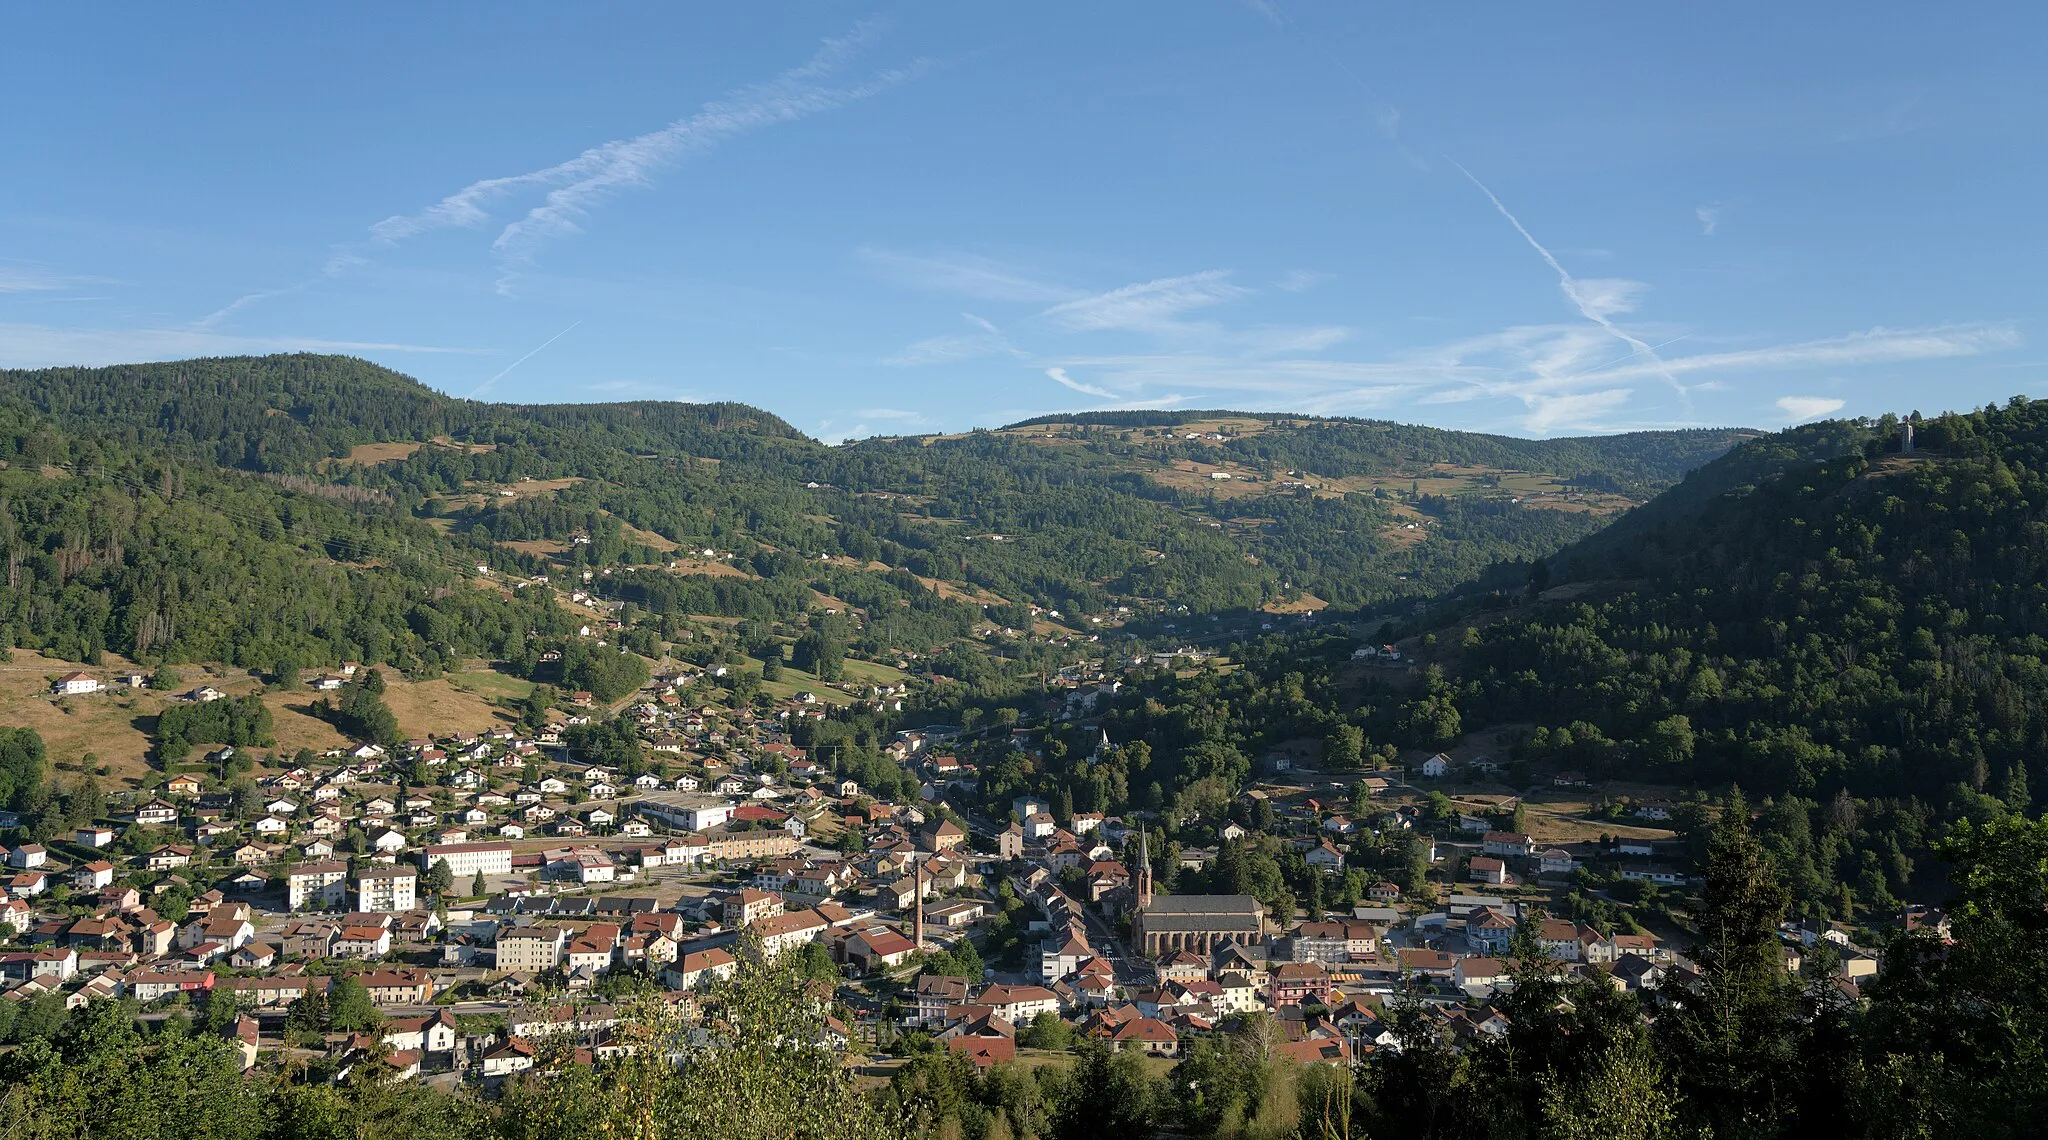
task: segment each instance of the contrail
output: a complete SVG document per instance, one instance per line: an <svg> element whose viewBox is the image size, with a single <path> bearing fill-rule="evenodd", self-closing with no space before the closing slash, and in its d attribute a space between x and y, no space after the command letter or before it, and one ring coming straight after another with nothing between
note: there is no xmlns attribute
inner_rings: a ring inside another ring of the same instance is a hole
<svg viewBox="0 0 2048 1140"><path fill-rule="evenodd" d="M1641 355L1643 350L1634 350L1627 354L1566 378L1567 382L1574 381L1606 370L1628 362ZM1688 338L1691 334L1687 333L1649 347L1653 349L1660 349Z"/></svg>
<svg viewBox="0 0 2048 1140"><path fill-rule="evenodd" d="M1249 6L1294 36L1299 42L1321 54L1330 64L1357 85L1375 104L1373 114L1382 134L1413 167L1428 170L1427 163L1409 147L1400 135L1401 110L1356 70L1332 52L1323 40L1308 35L1281 6L1277 0L1246 0Z"/></svg>
<svg viewBox="0 0 2048 1140"><path fill-rule="evenodd" d="M917 78L932 67L926 59L879 72L865 81L836 87L827 81L877 33L876 21L862 21L846 36L826 40L808 62L707 104L694 114L647 133L590 147L573 158L527 173L478 180L417 213L390 217L371 226L372 241L387 246L437 228L478 226L489 220L487 205L511 192L549 187L543 201L503 228L490 248L499 265L498 292L510 296L515 279L531 265L541 244L578 231L578 222L600 202L628 187L648 185L657 170L692 155L704 153L742 134L847 106Z"/></svg>
<svg viewBox="0 0 2048 1140"><path fill-rule="evenodd" d="M497 374L480 384L463 398L473 399L539 352L553 343L583 322L579 319L506 367Z"/></svg>
<svg viewBox="0 0 2048 1140"><path fill-rule="evenodd" d="M1689 395L1686 388L1672 375L1652 346L1615 325L1602 310L1590 303L1574 277L1557 259L1508 209L1488 187L1454 159L1444 155L1446 159L1472 182L1489 200L1496 209L1543 259L1558 276L1562 290L1581 315L1636 351L1632 355L1647 355L1668 384L1689 404Z"/></svg>

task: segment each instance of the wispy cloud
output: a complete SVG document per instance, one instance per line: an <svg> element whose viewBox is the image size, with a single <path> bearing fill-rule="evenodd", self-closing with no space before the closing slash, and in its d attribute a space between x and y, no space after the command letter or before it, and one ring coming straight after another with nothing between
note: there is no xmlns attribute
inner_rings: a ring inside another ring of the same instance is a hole
<svg viewBox="0 0 2048 1140"><path fill-rule="evenodd" d="M1074 391L1099 398L1113 400L1121 398L1117 393L1076 381L1069 376L1065 368L1059 367L1045 369L1045 375L1057 383Z"/></svg>
<svg viewBox="0 0 2048 1140"><path fill-rule="evenodd" d="M1656 374L1755 371L1919 361L1973 356L2017 347L2024 341L2012 324L1991 324L1940 326L1920 329L1873 329L1848 335L1768 347L1673 357L1656 368ZM1614 369L1610 377L1641 377L1651 372L1647 365L1633 365Z"/></svg>
<svg viewBox="0 0 2048 1140"><path fill-rule="evenodd" d="M89 285L119 284L111 278L61 272L37 263L0 259L0 295L61 293Z"/></svg>
<svg viewBox="0 0 2048 1140"><path fill-rule="evenodd" d="M1344 326L1267 324L1233 328L1216 321L1192 319L1194 313L1253 297L1260 291L1234 282L1230 270L1214 269L1090 291L1053 283L1028 270L980 256L921 256L867 248L860 257L886 279L915 288L955 293L980 300L1051 304L1010 323L1024 336L1125 333L1145 336L1165 351L1230 351L1250 358L1323 351L1350 338L1352 330ZM961 314L972 330L923 338L884 358L883 363L906 366L939 365L1002 355L1029 364L1038 358L992 322L971 312ZM1285 277L1271 288L1309 287L1315 276L1304 272L1298 277Z"/></svg>
<svg viewBox="0 0 2048 1140"><path fill-rule="evenodd" d="M0 325L0 365L11 367L98 366L138 361L284 352L393 353L490 355L487 349L285 335L243 336L190 328L84 328L12 323Z"/></svg>
<svg viewBox="0 0 2048 1140"><path fill-rule="evenodd" d="M2002 325L1914 330L1880 330L1821 340L1669 357L1654 367L1632 352L1617 357L1603 331L1579 323L1514 327L1399 354L1384 360L1339 360L1293 357L1265 360L1201 353L1150 353L1054 356L1061 370L1072 369L1091 378L1083 393L1104 400L1137 401L1159 392L1197 390L1232 404L1325 414L1372 414L1396 407L1509 400L1522 407L1513 426L1535 434L1651 426L1640 416L1637 384L1673 372L1697 379L1696 387L1718 386L1724 377L1831 367L1963 358L2003 350L2021 343L2015 329ZM1692 421L1690 411L1680 408L1653 421L1665 425Z"/></svg>
<svg viewBox="0 0 2048 1140"><path fill-rule="evenodd" d="M1072 331L1117 331L1162 332L1177 327L1179 315L1247 296L1251 291L1230 282L1228 270L1215 270L1142 282L1054 305L1041 315Z"/></svg>
<svg viewBox="0 0 2048 1140"><path fill-rule="evenodd" d="M846 427L838 427L835 421L827 419L820 422L816 432L816 438L828 444L840 444L851 440L865 438L874 434L870 424L862 422Z"/></svg>
<svg viewBox="0 0 2048 1140"><path fill-rule="evenodd" d="M1530 413L1522 422L1531 433L1546 434L1561 430L1595 430L1610 419L1632 396L1632 389L1617 388L1591 392L1542 396L1533 399Z"/></svg>
<svg viewBox="0 0 2048 1140"><path fill-rule="evenodd" d="M882 359L882 363L912 367L953 363L984 358L994 354L996 349L990 338L975 334L953 334L931 337L915 342Z"/></svg>
<svg viewBox="0 0 2048 1140"><path fill-rule="evenodd" d="M1352 330L1343 326L1311 326L1265 325L1239 330L1225 330L1215 340L1222 346L1236 349L1248 358L1323 352L1351 338Z"/></svg>
<svg viewBox="0 0 2048 1140"><path fill-rule="evenodd" d="M1822 417L1837 411L1845 405L1845 401L1838 398L1810 396L1784 396L1775 401L1776 406L1785 413L1789 421L1795 423Z"/></svg>
<svg viewBox="0 0 2048 1140"><path fill-rule="evenodd" d="M945 363L1004 354L1104 408L1174 405L1192 399L1210 404L1329 414L1385 414L1404 405L1507 403L1500 426L1538 434L1674 426L1694 421L1685 401L1652 398L1663 389L1711 390L1761 374L1966 357L2002 351L2022 343L2015 325L2003 323L1869 330L1830 338L1670 354L1674 346L1694 347L1699 339L1686 329L1654 326L1617 337L1609 328L1615 316L1632 310L1644 284L1617 278L1568 279L1577 320L1517 326L1365 359L1336 358L1351 331L1343 327L1233 322L1241 303L1286 297L1275 285L1252 290L1218 269L1089 291L1047 283L1041 275L989 259L923 258L869 251L869 261L903 284L985 298L999 293L1020 311L1000 327L982 315L962 314L971 330L920 341L890 359L899 364ZM1137 333L1139 348L1102 352L1102 332ZM1040 307L1048 294L1062 299Z"/></svg>
<svg viewBox="0 0 2048 1140"><path fill-rule="evenodd" d="M658 130L593 146L572 158L532 172L478 180L419 211L387 217L369 227L367 247L335 246L317 273L297 283L247 292L198 321L199 329L212 329L258 302L305 291L370 263L362 249L388 249L423 233L446 228L477 228L491 221L494 205L523 191L547 190L540 202L500 229L489 249L498 269L498 292L510 295L520 274L531 269L539 251L549 240L575 233L596 206L622 190L649 185L659 171L749 132L843 107L907 82L929 68L927 60L878 71L861 80L834 85L832 77L878 33L878 25L865 21L846 36L826 40L812 59L765 82L744 87Z"/></svg>
<svg viewBox="0 0 2048 1140"><path fill-rule="evenodd" d="M386 218L370 228L373 241L389 245L437 228L481 226L490 220L489 207L497 200L520 191L549 187L543 201L501 229L490 247L500 266L499 290L506 293L548 241L580 231L580 222L597 206L622 190L648 185L658 171L746 133L837 109L888 90L916 77L927 66L922 60L901 68L884 69L856 82L835 85L831 80L872 36L876 26L863 23L847 36L828 40L809 61L768 81L735 92L657 130L591 147L571 159L535 171L476 181L418 212Z"/></svg>
<svg viewBox="0 0 2048 1140"><path fill-rule="evenodd" d="M1724 215L1724 208L1718 204L1697 206L1695 212L1701 227L1702 236L1714 236L1717 232Z"/></svg>
<svg viewBox="0 0 2048 1140"><path fill-rule="evenodd" d="M1086 295L1084 291L1047 283L1026 271L988 257L969 254L916 255L875 247L862 247L855 255L880 277L893 283L919 289L994 301L1040 304L1072 300Z"/></svg>
<svg viewBox="0 0 2048 1140"><path fill-rule="evenodd" d="M962 318L974 328L971 332L930 337L914 343L883 359L882 363L905 366L921 366L954 363L1000 355L1006 355L1026 361L1031 355L1015 347L998 327L988 320L971 313L962 313Z"/></svg>
<svg viewBox="0 0 2048 1140"><path fill-rule="evenodd" d="M1273 287L1289 293L1303 294L1334 278L1334 274L1317 270L1295 269L1287 272L1273 283Z"/></svg>

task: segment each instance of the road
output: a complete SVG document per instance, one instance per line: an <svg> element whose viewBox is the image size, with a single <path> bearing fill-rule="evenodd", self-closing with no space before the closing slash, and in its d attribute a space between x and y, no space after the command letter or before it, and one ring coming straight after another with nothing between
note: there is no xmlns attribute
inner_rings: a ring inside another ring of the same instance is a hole
<svg viewBox="0 0 2048 1140"><path fill-rule="evenodd" d="M1126 947L1116 939L1106 920L1088 906L1082 906L1081 911L1093 948L1112 965L1116 981L1122 985L1150 984L1154 975L1150 964L1128 954Z"/></svg>

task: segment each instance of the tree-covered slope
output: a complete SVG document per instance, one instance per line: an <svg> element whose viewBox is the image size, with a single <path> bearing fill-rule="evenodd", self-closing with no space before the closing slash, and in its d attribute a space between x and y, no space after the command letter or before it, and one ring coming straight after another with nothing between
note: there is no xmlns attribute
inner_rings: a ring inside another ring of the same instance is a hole
<svg viewBox="0 0 2048 1140"><path fill-rule="evenodd" d="M307 354L0 373L0 403L22 416L16 456L22 464L155 462L295 478L294 490L354 495L361 513L430 519L462 558L540 573L564 553L535 547L592 538L574 561L654 563L668 546L736 553L764 579L783 578L842 598L849 589L916 605L919 586L845 568L876 563L1018 606L1002 620L1021 627L1026 602L1078 616L1116 609L1251 610L1304 591L1341 606L1371 605L1452 587L1493 563L1536 559L1599 529L1621 510L1743 437L1735 432L1650 433L1590 440L1526 441L1372 422L1269 417L1199 442L1162 430L1119 431L1098 416L1066 433L1007 431L824 447L766 412L735 404L499 405L453 398L359 359ZM798 590L725 583L720 613L786 609ZM1235 471L1227 486L1198 468Z"/></svg>
<svg viewBox="0 0 2048 1140"><path fill-rule="evenodd" d="M549 605L511 600L467 584L473 554L381 497L182 460L170 451L66 432L0 407L0 559L0 646L25 646L88 662L110 649L141 660L217 660L268 669L286 660L309 666L353 658L431 669L452 658L478 654L505 656L532 632L557 632L566 620Z"/></svg>
<svg viewBox="0 0 2048 1140"><path fill-rule="evenodd" d="M1051 425L1110 428L1124 431L1200 427L1222 421L1247 421L1268 426L1267 430L1223 441L1226 453L1338 477L1401 470L1437 464L1548 472L1571 478L1655 492L1757 433L1744 430L1714 429L1637 432L1606 436L1533 439L1457 431L1387 421L1244 412L1183 410L1060 414L1038 417L1009 426L1010 430Z"/></svg>
<svg viewBox="0 0 2048 1140"><path fill-rule="evenodd" d="M1597 539L1556 559L1566 575L1626 582L1576 602L1530 606L1474 632L1456 659L1451 677L1466 725L1527 721L1539 725L1524 755L1592 771L1680 783L1730 781L1780 800L1784 864L1802 901L1827 901L1846 882L1871 906L1910 891L1916 852L1951 819L2026 808L2048 740L2048 402L2019 402L1923 423L1917 452L1899 455L1893 423L1821 425L1750 445L1695 478L1726 489L1644 509L1625 543ZM1836 454L1818 463L1807 457L1824 444Z"/></svg>

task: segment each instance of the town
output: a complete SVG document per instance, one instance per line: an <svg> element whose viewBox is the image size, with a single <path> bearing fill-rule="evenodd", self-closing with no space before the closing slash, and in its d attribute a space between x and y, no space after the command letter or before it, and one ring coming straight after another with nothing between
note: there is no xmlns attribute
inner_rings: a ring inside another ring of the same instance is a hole
<svg viewBox="0 0 2048 1140"><path fill-rule="evenodd" d="M1398 1045L1389 1003L1417 1011L1454 1043L1507 1031L1493 998L1511 984L1518 931L1566 976L1640 993L1697 975L1683 948L1631 920L1601 928L1564 915L1559 901L1590 866L1619 888L1686 884L1668 801L1629 803L1612 835L1547 844L1511 827L1531 814L1517 797L1445 797L1458 778L1498 779L1498 764L1436 753L1403 771L1369 771L1332 781L1280 754L1223 814L1181 821L1169 853L1159 820L1067 811L1029 794L984 812L977 768L956 752L1031 749L1048 729L1097 733L1088 714L1124 683L1094 664L1062 672L1041 724L970 734L956 725L897 730L883 751L917 792L898 801L875 796L791 742L790 720L828 715L797 697L771 716L692 702L692 677L662 673L615 711L642 736L636 772L573 760L562 733L604 711L587 709L533 733L510 728L296 757L240 758L257 791L229 792L211 775L178 771L104 817L9 848L0 973L11 1024L48 1023L97 998L132 1001L143 1019L190 1016L235 1042L247 1067L291 1055L332 1081L394 1076L489 1093L515 1073L619 1049L620 1004L633 997L687 1003L752 960L794 958L830 1000L829 1045L881 1078L919 1047L942 1048L984 1068L1087 1038L1170 1061L1193 1040L1260 1013L1277 1025L1277 1057L1344 1066ZM1251 894L1168 893L1154 879L1201 872L1247 843L1272 839L1316 877L1307 905L1276 914ZM1821 946L1835 983L1850 991L1878 965L1844 925L1786 926L1787 970ZM106 682L79 670L54 679L53 696L90 697ZM1368 855L1396 839L1412 862L1390 870ZM901 706L900 691L868 691L869 706ZM1562 796L1587 782L1563 771L1549 781ZM205 757L211 773L238 759L225 747Z"/></svg>

